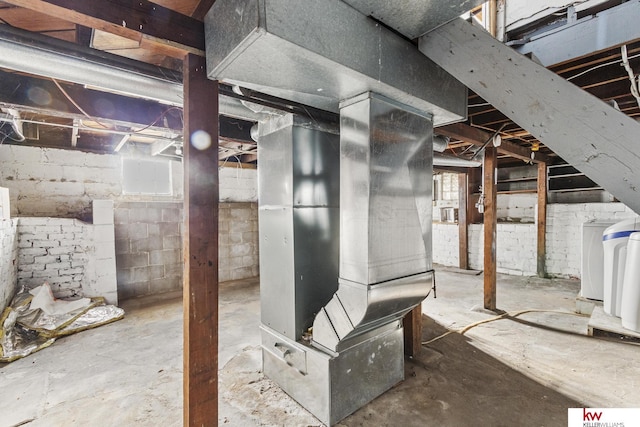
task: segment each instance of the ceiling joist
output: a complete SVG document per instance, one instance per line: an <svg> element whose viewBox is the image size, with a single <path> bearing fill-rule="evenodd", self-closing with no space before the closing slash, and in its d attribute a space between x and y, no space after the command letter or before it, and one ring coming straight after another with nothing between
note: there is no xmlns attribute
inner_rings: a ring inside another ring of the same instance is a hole
<svg viewBox="0 0 640 427"><path fill-rule="evenodd" d="M147 0L138 0L134 2L126 0L105 0L97 1L75 0L3 0L7 3L35 11L76 24L100 30L140 42L140 47L145 48L155 49L170 57L181 59L188 53L204 56L204 24L200 21Z"/></svg>
<svg viewBox="0 0 640 427"><path fill-rule="evenodd" d="M478 146L482 145L492 137L492 134L462 123L457 123L436 128L435 133L469 143ZM544 153L536 152L532 159L532 152L531 150L508 141L503 140L500 146L497 148L499 153L507 155L528 162L532 161L537 163L544 162L549 162L549 158Z"/></svg>

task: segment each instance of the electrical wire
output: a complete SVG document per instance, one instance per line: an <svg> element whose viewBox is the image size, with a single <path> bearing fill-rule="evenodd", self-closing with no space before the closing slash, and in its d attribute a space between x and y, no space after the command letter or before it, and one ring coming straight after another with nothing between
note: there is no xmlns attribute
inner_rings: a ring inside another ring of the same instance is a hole
<svg viewBox="0 0 640 427"><path fill-rule="evenodd" d="M534 309L527 309L516 311L506 312L500 315L472 323L460 329L454 330L450 330L445 333L425 342L422 342L422 345L428 345L451 334L456 333L463 335L472 328L487 323L506 318L514 318L523 314L535 312L540 313L548 313L563 314L583 317L584 315L578 313L556 310Z"/></svg>
<svg viewBox="0 0 640 427"><path fill-rule="evenodd" d="M111 127L102 123L96 118L87 113L65 90L58 82L55 78L50 78L61 92L81 113L94 122L98 124L103 128L110 129ZM176 110L183 111L180 107L171 106L163 111L154 121L147 125L139 129L132 129L125 133L140 133L148 129L156 124L163 118L172 110ZM184 125L183 118L181 114L181 120ZM89 126L85 125L85 127L90 128Z"/></svg>
<svg viewBox="0 0 640 427"><path fill-rule="evenodd" d="M628 59L627 50L627 46L623 45L621 48L622 64L628 74L631 83L630 90L637 102L640 108L640 90L639 92L640 77L637 78L634 72L629 63Z"/></svg>
<svg viewBox="0 0 640 427"><path fill-rule="evenodd" d="M622 62L622 59L618 59L620 60L615 60L592 67L577 74L566 78L567 81L571 81L571 80L581 76L597 69L610 65L616 64ZM629 57L626 59L634 59L638 57L640 57L640 54L636 54Z"/></svg>
<svg viewBox="0 0 640 427"><path fill-rule="evenodd" d="M79 106L76 102L66 91L58 82L56 79L52 78L51 79L60 91L78 110L87 117L94 121L104 128L109 129L110 127L103 124L95 118L89 115L83 108Z"/></svg>

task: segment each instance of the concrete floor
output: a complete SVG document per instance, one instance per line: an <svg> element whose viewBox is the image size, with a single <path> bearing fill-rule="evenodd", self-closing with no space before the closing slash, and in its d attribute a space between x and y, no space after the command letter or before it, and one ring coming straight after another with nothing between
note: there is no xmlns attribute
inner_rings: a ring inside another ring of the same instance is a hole
<svg viewBox="0 0 640 427"><path fill-rule="evenodd" d="M528 313L513 319L502 319L470 329L465 335L451 334L424 347L421 357L406 362L406 380L340 423L341 426L489 426L512 425L567 426L567 407L640 407L640 369L637 363L640 346L585 337L588 318L548 313ZM124 320L59 340L49 348L0 368L0 426L181 426L182 420L182 307L179 294L172 298L158 297L126 301L123 305L128 314ZM316 426L321 424L260 373L258 283L255 279L223 284L220 295L220 426ZM441 335L448 328L458 328L495 315L482 310L482 276L457 273L451 269L437 268L438 298L423 302L424 340ZM498 308L509 311L535 308L572 311L579 284L575 281L499 276Z"/></svg>

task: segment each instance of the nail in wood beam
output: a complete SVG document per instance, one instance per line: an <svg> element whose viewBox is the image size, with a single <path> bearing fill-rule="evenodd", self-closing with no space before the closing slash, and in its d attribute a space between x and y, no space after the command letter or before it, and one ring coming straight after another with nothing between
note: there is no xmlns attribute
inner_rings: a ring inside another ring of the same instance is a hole
<svg viewBox="0 0 640 427"><path fill-rule="evenodd" d="M496 310L496 294L497 260L496 256L497 230L497 214L496 210L497 196L496 170L497 166L497 151L495 147L489 146L485 149L484 166L484 175L483 179L484 199L484 309Z"/></svg>
<svg viewBox="0 0 640 427"><path fill-rule="evenodd" d="M537 191L538 200L537 205L537 272L539 277L546 277L546 226L547 204L547 195L548 171L546 163L539 163L538 166Z"/></svg>
<svg viewBox="0 0 640 427"><path fill-rule="evenodd" d="M458 173L458 187L459 191L458 194L459 200L458 217L459 239L459 268L464 270L469 269L468 258L468 226L467 215L468 193L468 188L467 173Z"/></svg>
<svg viewBox="0 0 640 427"><path fill-rule="evenodd" d="M185 101L184 116L184 209L185 215L183 303L184 307L183 400L184 426L218 426L218 391L217 387L218 361L218 210L219 190L218 165L218 83L207 79L205 58L190 54L184 59L184 97ZM202 139L196 136L195 132L201 132ZM207 134L210 143L207 147Z"/></svg>

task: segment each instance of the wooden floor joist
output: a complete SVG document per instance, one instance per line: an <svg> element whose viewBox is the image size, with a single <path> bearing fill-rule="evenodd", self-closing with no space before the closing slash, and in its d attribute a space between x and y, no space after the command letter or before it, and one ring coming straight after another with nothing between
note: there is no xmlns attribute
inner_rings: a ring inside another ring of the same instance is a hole
<svg viewBox="0 0 640 427"><path fill-rule="evenodd" d="M218 83L207 79L205 58L190 54L184 59L184 175L184 213L185 217L183 302L184 308L183 401L184 427L218 426L218 394L217 385L218 363L218 213L219 191L218 164Z"/></svg>

